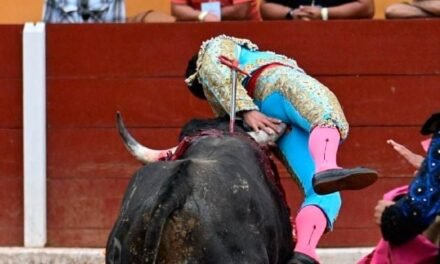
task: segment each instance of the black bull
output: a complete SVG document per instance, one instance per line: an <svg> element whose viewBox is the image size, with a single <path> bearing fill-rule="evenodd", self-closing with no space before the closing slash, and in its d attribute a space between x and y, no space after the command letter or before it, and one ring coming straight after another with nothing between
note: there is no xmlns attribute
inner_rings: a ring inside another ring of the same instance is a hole
<svg viewBox="0 0 440 264"><path fill-rule="evenodd" d="M284 193L279 183L279 178L272 162L264 151L238 127L241 132L232 134L217 132L206 133L193 138L181 156L177 160L160 161L146 165L136 172L128 186L123 200L119 216L109 236L106 249L106 264L169 263L235 263L239 264L252 263L286 263L291 258L293 246L289 216L289 210L285 202ZM201 129L214 128L227 131L228 120L214 120L198 121L194 120L184 127L181 135L187 135Z"/></svg>

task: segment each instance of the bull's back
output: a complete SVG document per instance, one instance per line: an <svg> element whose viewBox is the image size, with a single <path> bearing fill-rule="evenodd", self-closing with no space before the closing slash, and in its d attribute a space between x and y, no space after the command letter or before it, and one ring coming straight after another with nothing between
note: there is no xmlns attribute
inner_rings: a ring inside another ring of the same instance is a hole
<svg viewBox="0 0 440 264"><path fill-rule="evenodd" d="M286 220L288 225L288 213L283 209L277 196L268 185L258 157L250 146L239 139L219 137L202 139L192 144L178 162L160 162L143 168L134 178L128 189L118 222L113 231L113 240L121 243L121 260L128 260L121 263L281 263L290 256L291 243L290 238L290 229L286 230ZM110 251L112 246L109 240Z"/></svg>

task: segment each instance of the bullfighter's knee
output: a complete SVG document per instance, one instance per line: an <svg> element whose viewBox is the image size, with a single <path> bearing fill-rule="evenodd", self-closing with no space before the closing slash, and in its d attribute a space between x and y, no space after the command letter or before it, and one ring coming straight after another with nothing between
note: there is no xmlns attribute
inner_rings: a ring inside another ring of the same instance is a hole
<svg viewBox="0 0 440 264"><path fill-rule="evenodd" d="M315 193L310 195L306 196L302 207L309 205L315 205L319 207L323 211L327 218L328 222L328 229L332 229L333 224L337 217L339 213L342 203L341 197L339 192L329 194L325 195L320 195Z"/></svg>

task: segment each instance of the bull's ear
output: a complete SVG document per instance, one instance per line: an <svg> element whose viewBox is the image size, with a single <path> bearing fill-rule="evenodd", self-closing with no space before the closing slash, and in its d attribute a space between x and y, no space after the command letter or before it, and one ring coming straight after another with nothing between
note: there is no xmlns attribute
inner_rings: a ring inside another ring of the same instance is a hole
<svg viewBox="0 0 440 264"><path fill-rule="evenodd" d="M422 127L421 132L421 134L426 135L427 135L440 131L440 112L432 115L425 123Z"/></svg>

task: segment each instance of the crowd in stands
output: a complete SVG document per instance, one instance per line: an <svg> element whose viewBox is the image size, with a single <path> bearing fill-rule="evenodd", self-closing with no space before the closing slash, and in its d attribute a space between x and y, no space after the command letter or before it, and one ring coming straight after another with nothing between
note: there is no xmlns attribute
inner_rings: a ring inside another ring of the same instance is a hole
<svg viewBox="0 0 440 264"><path fill-rule="evenodd" d="M372 19L375 12L374 0L241 0L171 0L171 15L152 10L148 10L130 18L126 17L124 0L45 0L43 20L49 23L80 23L111 22L162 22L189 21L212 22L237 20L250 21L273 20L319 20L342 19ZM410 3L406 2L393 4L387 7L385 11L385 17L389 19L414 18L440 18L440 0L414 0Z"/></svg>

